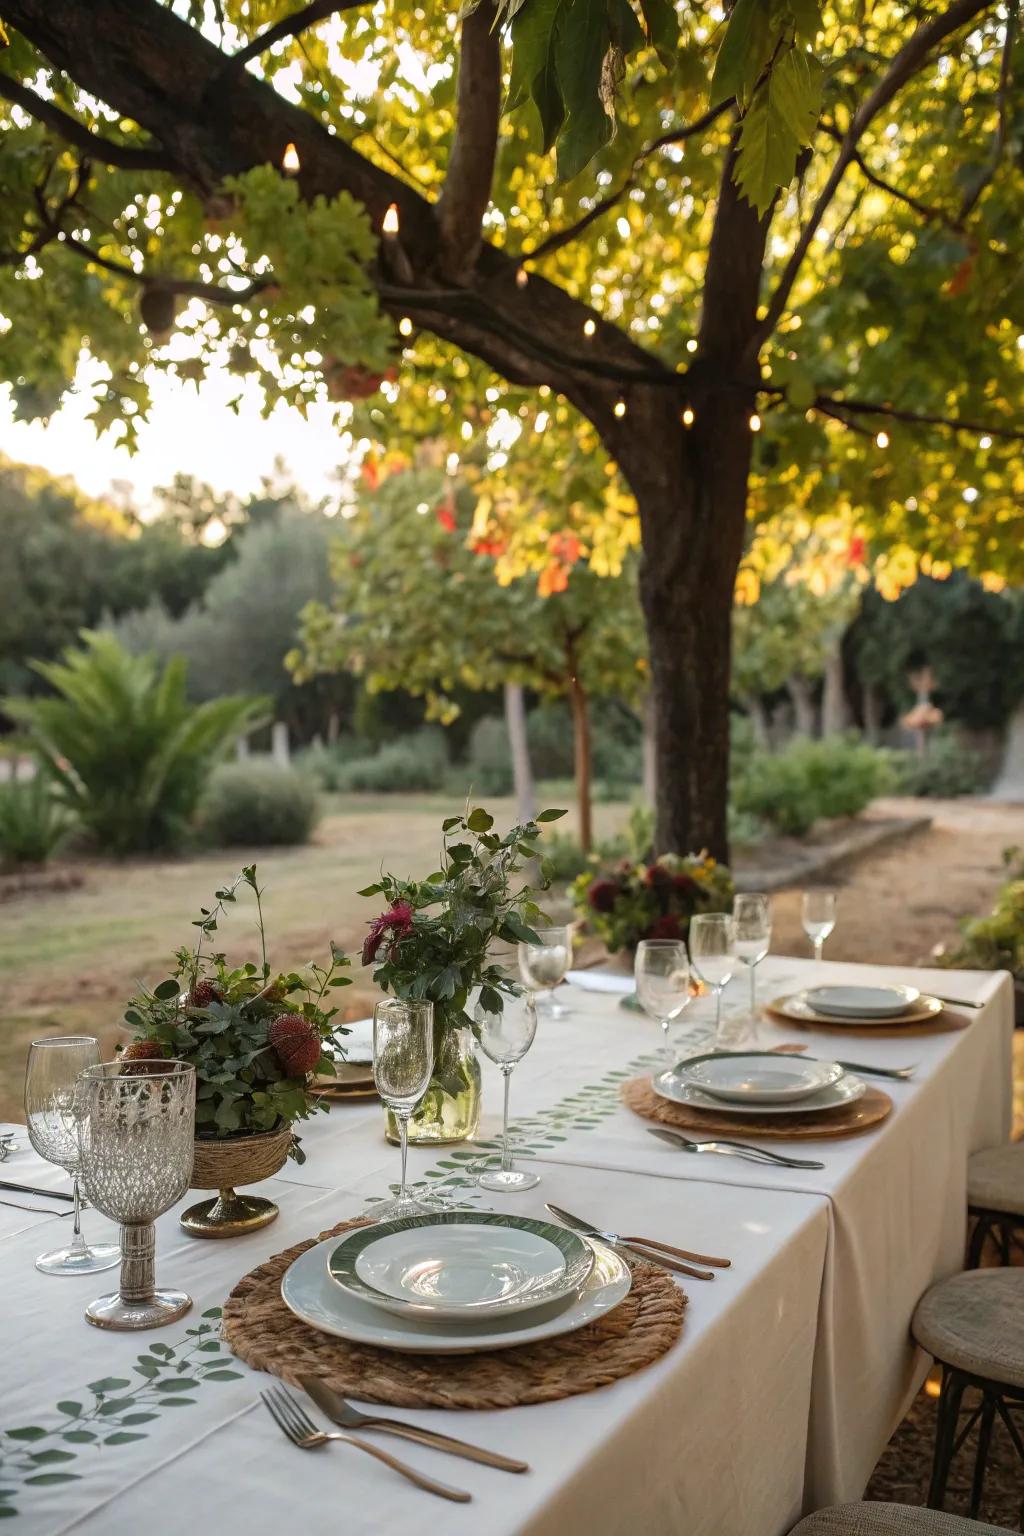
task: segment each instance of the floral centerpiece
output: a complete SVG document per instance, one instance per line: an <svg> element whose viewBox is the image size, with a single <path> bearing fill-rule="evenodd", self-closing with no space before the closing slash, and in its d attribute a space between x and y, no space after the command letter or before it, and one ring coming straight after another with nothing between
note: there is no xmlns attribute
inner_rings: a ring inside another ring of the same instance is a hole
<svg viewBox="0 0 1024 1536"><path fill-rule="evenodd" d="M575 911L604 943L609 952L634 951L642 939L686 939L690 918L698 912L729 911L732 903L733 883L729 869L705 853L682 856L669 853L649 863L624 862L609 874L591 870L579 876L571 888Z"/></svg>
<svg viewBox="0 0 1024 1536"><path fill-rule="evenodd" d="M478 807L443 821L441 866L422 880L406 880L388 874L359 893L367 897L383 895L389 904L371 923L362 951L362 964L374 966L373 982L396 997L432 1001L434 1008L434 1070L430 1085L409 1126L410 1142L458 1141L473 1133L479 1118L480 1070L472 1042L478 1028L473 1009L477 1003L489 1012L501 1011L504 995L514 994L518 986L488 952L496 941L512 945L537 938L530 924L542 916L523 877L528 864L542 857L536 844L543 824L564 816L563 810L549 810L499 836L489 813Z"/></svg>
<svg viewBox="0 0 1024 1536"><path fill-rule="evenodd" d="M308 965L305 973L273 972L268 959L260 890L254 865L249 865L228 885L216 892L212 908L202 908L193 925L199 930L197 944L177 950L173 973L151 990L144 989L131 999L123 1020L135 1037L121 1053L126 1064L155 1059L178 1059L195 1065L197 1082L195 1187L220 1189L220 1198L186 1211L181 1224L198 1235L222 1235L264 1224L278 1212L270 1201L238 1198L232 1186L268 1177L290 1156L301 1162L305 1158L291 1127L321 1106L308 1090L313 1075L335 1073L334 1051L345 1028L337 1024L332 990L352 982L342 971L350 963L332 943L329 962ZM255 898L261 962L230 967L224 954L206 948L228 906L234 904L240 887L249 889Z"/></svg>

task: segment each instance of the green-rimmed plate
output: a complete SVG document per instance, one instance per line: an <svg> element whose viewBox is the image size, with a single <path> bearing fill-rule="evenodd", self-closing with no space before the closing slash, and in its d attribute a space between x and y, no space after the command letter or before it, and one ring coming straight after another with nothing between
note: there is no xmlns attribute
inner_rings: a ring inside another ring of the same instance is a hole
<svg viewBox="0 0 1024 1536"><path fill-rule="evenodd" d="M441 1212L389 1221L351 1231L331 1252L327 1263L331 1277L351 1295L397 1315L470 1322L511 1314L578 1295L595 1264L593 1247L576 1234L546 1221L467 1210Z"/></svg>

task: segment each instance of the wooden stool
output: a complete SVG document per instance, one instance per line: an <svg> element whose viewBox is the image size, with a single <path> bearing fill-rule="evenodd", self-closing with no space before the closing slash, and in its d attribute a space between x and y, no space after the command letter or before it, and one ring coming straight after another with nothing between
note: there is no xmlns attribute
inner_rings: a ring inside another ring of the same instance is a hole
<svg viewBox="0 0 1024 1536"><path fill-rule="evenodd" d="M997 1528L943 1512L882 1502L869 1502L836 1506L810 1514L790 1532L790 1536L996 1536Z"/></svg>
<svg viewBox="0 0 1024 1536"><path fill-rule="evenodd" d="M978 1267L987 1237L996 1238L1003 1264L1009 1264L1012 1246L1024 1229L1024 1141L978 1152L971 1156L968 1165L968 1211L977 1219L968 1250L967 1269Z"/></svg>
<svg viewBox="0 0 1024 1536"><path fill-rule="evenodd" d="M943 1366L928 1506L942 1510L950 1464L977 1422L979 1433L969 1512L974 1517L980 1506L992 1428L998 1413L1024 1463L1024 1442L1011 1413L1024 1406L1024 1269L970 1270L932 1287L918 1304L911 1325L914 1340ZM970 1413L962 1430L959 1425L961 1403L966 1387L977 1388L982 1400Z"/></svg>

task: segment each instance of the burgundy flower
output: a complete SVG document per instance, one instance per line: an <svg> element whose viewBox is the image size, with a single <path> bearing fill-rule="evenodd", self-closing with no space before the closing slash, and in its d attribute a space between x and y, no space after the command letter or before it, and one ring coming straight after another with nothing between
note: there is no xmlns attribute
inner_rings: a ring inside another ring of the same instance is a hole
<svg viewBox="0 0 1024 1536"><path fill-rule="evenodd" d="M390 934L388 958L392 958L392 952L396 944L411 931L413 924L413 909L409 902L399 901L390 909L381 915L370 924L370 930L362 948L362 965L369 965L374 962L386 936Z"/></svg>
<svg viewBox="0 0 1024 1536"><path fill-rule="evenodd" d="M674 940L683 939L683 931L679 918L674 914L668 914L659 918L651 927L646 936L651 939Z"/></svg>
<svg viewBox="0 0 1024 1536"><path fill-rule="evenodd" d="M680 874L673 877L673 887L676 893L688 899L695 896L698 889L697 883L690 875Z"/></svg>
<svg viewBox="0 0 1024 1536"><path fill-rule="evenodd" d="M664 887L673 884L673 878L670 872L662 865L655 863L646 871L646 884L650 887Z"/></svg>
<svg viewBox="0 0 1024 1536"><path fill-rule="evenodd" d="M619 887L615 881L608 879L603 879L595 882L590 888L588 894L588 901L590 906L594 911L607 914L613 910L619 895Z"/></svg>

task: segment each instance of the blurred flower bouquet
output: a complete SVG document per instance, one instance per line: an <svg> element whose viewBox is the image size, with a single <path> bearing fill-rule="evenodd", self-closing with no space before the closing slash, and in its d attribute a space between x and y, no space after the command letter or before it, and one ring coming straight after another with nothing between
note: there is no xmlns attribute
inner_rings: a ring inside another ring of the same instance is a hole
<svg viewBox="0 0 1024 1536"><path fill-rule="evenodd" d="M690 918L696 913L730 910L734 884L729 869L706 854L680 856L667 854L650 863L625 862L612 872L585 872L572 885L572 897L577 914L604 943L609 952L633 951L642 939L686 939Z"/></svg>

